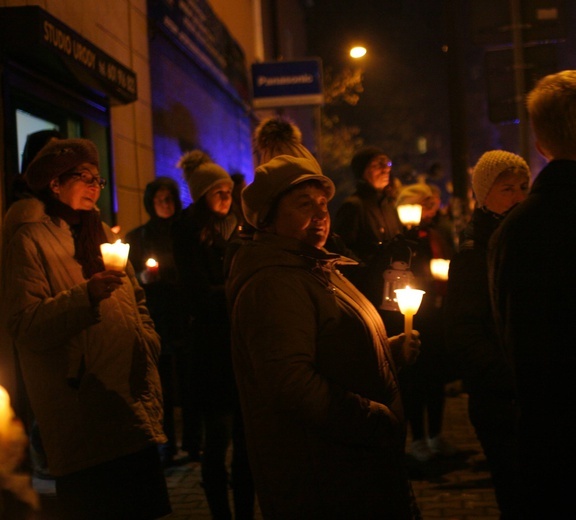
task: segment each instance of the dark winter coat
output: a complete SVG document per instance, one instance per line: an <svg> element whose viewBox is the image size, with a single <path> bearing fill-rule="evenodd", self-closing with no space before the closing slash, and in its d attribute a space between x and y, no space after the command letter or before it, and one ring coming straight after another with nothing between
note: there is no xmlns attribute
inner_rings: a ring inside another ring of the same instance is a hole
<svg viewBox="0 0 576 520"><path fill-rule="evenodd" d="M230 328L224 286L224 258L228 242L236 228L236 218L232 213L222 218L209 215L202 199L184 210L182 217L174 227L174 256L181 283L183 308L188 326L188 341L193 352L194 378L195 391L200 393L199 400L209 409L231 409L236 399L236 394L230 352Z"/></svg>
<svg viewBox="0 0 576 520"><path fill-rule="evenodd" d="M129 258L146 293L147 305L157 330L161 337L164 349L182 340L183 328L183 317L177 272L173 256L172 237L172 226L175 219L162 219L154 216L145 224L129 232L126 236L126 242L130 244ZM150 257L158 262L158 269L157 273L144 277L147 269L146 262Z"/></svg>
<svg viewBox="0 0 576 520"><path fill-rule="evenodd" d="M576 313L576 205L574 201L576 190L576 161L556 160L549 163L537 177L526 200L510 214L495 233L489 252L489 278L499 334L514 369L518 400L521 413L519 435L522 464L524 503L528 505L528 518L567 518L574 512L573 491L576 484L576 451L570 448L576 437L576 387L574 373L576 365L576 348L572 329Z"/></svg>
<svg viewBox="0 0 576 520"><path fill-rule="evenodd" d="M487 398L514 399L514 387L511 369L505 359L497 339L491 307L488 283L487 250L489 239L502 221L503 217L479 208L474 211L471 222L463 234L460 250L451 261L450 265L448 285L445 301L445 328L448 354L455 371L454 376L463 379L468 391L476 397L484 396Z"/></svg>
<svg viewBox="0 0 576 520"><path fill-rule="evenodd" d="M306 245L299 241L265 233L257 233L254 240L239 247L233 260L226 291L231 310L234 365L244 417L251 465L263 514L268 519L411 519L409 485L404 470L404 421L395 368L384 326L376 310L335 268L341 257Z"/></svg>
<svg viewBox="0 0 576 520"><path fill-rule="evenodd" d="M390 263L390 251L387 247L396 236L402 232L402 225L398 217L394 201L389 195L387 190L378 191L365 181L359 180L356 193L346 199L336 213L333 226L334 231L364 264L358 271L356 276L350 275L353 282L368 298L374 305L379 305L382 299L383 281L383 273Z"/></svg>

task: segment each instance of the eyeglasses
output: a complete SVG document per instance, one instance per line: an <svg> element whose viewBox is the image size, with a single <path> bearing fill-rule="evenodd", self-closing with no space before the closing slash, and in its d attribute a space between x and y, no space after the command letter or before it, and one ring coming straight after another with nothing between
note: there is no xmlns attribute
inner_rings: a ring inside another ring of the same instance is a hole
<svg viewBox="0 0 576 520"><path fill-rule="evenodd" d="M89 186L95 185L102 189L106 186L107 180L101 177L92 175L88 170L86 170L79 172L70 172L70 177L81 181Z"/></svg>
<svg viewBox="0 0 576 520"><path fill-rule="evenodd" d="M381 169L391 168L393 164L392 163L388 158L384 158L380 159L377 159L373 161L369 164L369 167L374 168L383 168Z"/></svg>

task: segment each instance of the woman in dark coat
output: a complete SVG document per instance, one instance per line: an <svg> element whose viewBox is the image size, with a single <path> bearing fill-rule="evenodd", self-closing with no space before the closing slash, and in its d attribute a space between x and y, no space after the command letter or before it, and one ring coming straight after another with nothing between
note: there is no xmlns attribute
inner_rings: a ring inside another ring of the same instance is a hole
<svg viewBox="0 0 576 520"><path fill-rule="evenodd" d="M281 155L257 168L254 182L243 191L243 207L247 221L258 230L252 240L240 245L232 260L227 292L232 318L233 359L245 423L251 465L264 518L276 520L325 519L367 520L388 518L398 520L419 518L404 467L404 420L397 380L397 366L412 360L418 354L419 342L415 333L406 350L402 350L404 335L389 339L377 311L359 291L338 272L337 265L348 261L323 249L331 224L327 207L335 186L310 159Z"/></svg>
<svg viewBox="0 0 576 520"><path fill-rule="evenodd" d="M204 153L199 150L187 153L178 164L184 171L194 203L184 210L183 216L174 230L174 255L182 285L184 305L188 323L189 345L192 350L191 377L192 388L199 406L204 430L204 450L201 458L204 489L213 519L227 520L232 518L228 500L228 473L226 467L226 456L229 443L233 442L233 457L231 471L236 520L248 520L253 517L254 503L254 491L243 438L243 431L230 351L230 328L224 289L224 259L227 246L237 227L237 219L231 210L233 181L227 172L215 163Z"/></svg>
<svg viewBox="0 0 576 520"><path fill-rule="evenodd" d="M398 196L398 205L407 204L417 204L422 206L422 217L419 225L409 231L412 256L410 266L415 276L414 286L426 292L415 319L416 325L422 336L423 346L422 353L418 360L400 374L400 382L407 419L412 435L410 450L411 455L420 462L426 462L436 456L451 456L456 454L456 448L447 441L442 434L445 399L445 389L449 372L445 349L444 329L442 319L445 282L434 279L430 265L432 258L452 259L453 251L452 245L440 231L435 219L440 207L440 200L433 192L430 186L424 183L418 183L403 187Z"/></svg>
<svg viewBox="0 0 576 520"><path fill-rule="evenodd" d="M518 505L515 489L515 483L518 477L516 466L517 428L517 411L512 370L505 359L497 339L490 301L487 260L487 250L490 237L513 207L525 199L530 181L529 167L521 157L505 151L496 150L487 152L480 158L473 171L473 187L477 202L470 224L463 234L460 250L451 261L446 299L445 318L448 351L469 395L469 415L485 454L491 472L497 499L503 519L519 518Z"/></svg>
<svg viewBox="0 0 576 520"><path fill-rule="evenodd" d="M164 465L169 465L178 451L174 419L175 392L174 379L175 367L182 366L183 319L176 267L173 259L172 236L172 226L179 219L182 209L178 185L172 178L160 177L147 184L144 196L144 206L150 218L145 224L127 233L126 242L130 244L129 258L146 293L147 306L162 341L162 350L159 362L159 370L162 384L164 407L164 429L169 442L160 449ZM179 392L184 416L188 415L187 408L188 392L184 391L186 380L179 383ZM157 263L151 266L146 264L151 259ZM186 430L182 436L188 435Z"/></svg>
<svg viewBox="0 0 576 520"><path fill-rule="evenodd" d="M379 147L369 146L357 151L351 162L351 168L357 181L356 192L346 199L336 213L334 224L334 230L347 246L363 262L364 267L358 270L356 276L350 276L353 282L374 305L378 307L382 301L383 285L383 273L390 263L391 247L394 238L402 232L402 226L397 213L395 203L395 192L392 181L391 169L392 164L388 156Z"/></svg>

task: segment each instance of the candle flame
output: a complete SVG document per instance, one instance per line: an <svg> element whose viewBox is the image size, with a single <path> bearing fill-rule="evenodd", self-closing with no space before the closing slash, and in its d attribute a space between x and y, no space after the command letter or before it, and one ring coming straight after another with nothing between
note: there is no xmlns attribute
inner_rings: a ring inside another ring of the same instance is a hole
<svg viewBox="0 0 576 520"><path fill-rule="evenodd" d="M405 315L410 314L416 314L420 306L425 291L410 288L408 285L403 289L396 289L395 291L397 298L399 308L401 313Z"/></svg>
<svg viewBox="0 0 576 520"><path fill-rule="evenodd" d="M404 204L398 206L397 209L398 215L400 220L404 225L409 226L416 225L420 224L422 212L422 206L419 204Z"/></svg>
<svg viewBox="0 0 576 520"><path fill-rule="evenodd" d="M448 280L448 276L450 260L438 258L434 258L430 260L430 266L431 272L434 278L438 280Z"/></svg>
<svg viewBox="0 0 576 520"><path fill-rule="evenodd" d="M149 258L145 263L145 265L149 268L154 268L158 266L158 262L153 258Z"/></svg>

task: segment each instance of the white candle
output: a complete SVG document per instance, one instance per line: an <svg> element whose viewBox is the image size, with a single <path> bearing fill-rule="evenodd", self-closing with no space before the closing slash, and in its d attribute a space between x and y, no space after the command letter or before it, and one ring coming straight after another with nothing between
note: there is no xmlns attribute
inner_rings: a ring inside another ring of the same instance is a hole
<svg viewBox="0 0 576 520"><path fill-rule="evenodd" d="M397 206L397 210L398 214L400 220L405 226L410 227L414 225L419 225L421 220L422 210L422 206L419 204L405 204Z"/></svg>
<svg viewBox="0 0 576 520"><path fill-rule="evenodd" d="M8 393L4 387L0 386L0 437L8 435L9 431L14 415L13 411L10 404L10 398Z"/></svg>
<svg viewBox="0 0 576 520"><path fill-rule="evenodd" d="M436 280L448 280L448 274L449 270L450 260L438 258L434 258L430 260L430 266L431 272L433 276Z"/></svg>
<svg viewBox="0 0 576 520"><path fill-rule="evenodd" d="M405 289L396 289L395 292L397 296L398 305L401 313L405 316L405 346L410 342L414 314L416 314L420 306L425 291L410 288L408 285Z"/></svg>
<svg viewBox="0 0 576 520"><path fill-rule="evenodd" d="M104 243L100 245L103 261L106 269L109 270L124 271L127 262L130 244L123 244L119 238L115 243Z"/></svg>

